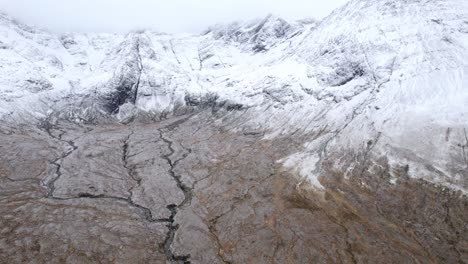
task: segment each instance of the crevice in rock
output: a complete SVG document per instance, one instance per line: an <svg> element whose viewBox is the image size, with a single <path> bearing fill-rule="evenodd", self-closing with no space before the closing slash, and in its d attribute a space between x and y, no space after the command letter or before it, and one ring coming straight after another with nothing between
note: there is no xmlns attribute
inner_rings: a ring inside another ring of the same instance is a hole
<svg viewBox="0 0 468 264"><path fill-rule="evenodd" d="M181 62L178 57L175 51L174 46L172 40L169 41L171 50L175 58L179 65L181 65Z"/></svg>
<svg viewBox="0 0 468 264"><path fill-rule="evenodd" d="M139 186L141 182L141 179L137 178L135 174L135 166L131 166L129 163L128 159L130 158L129 147L129 142L131 137L134 133L134 131L131 131L130 133L124 140L122 148L122 157L123 167L127 170L128 174L137 184L136 186L132 187L132 189L131 190Z"/></svg>
<svg viewBox="0 0 468 264"><path fill-rule="evenodd" d="M176 213L177 215L178 206L174 204L172 204L167 206L167 208L171 211L171 215L169 219L169 223L167 226L169 229L163 244L165 254L168 260L174 262L181 262L185 264L190 264L190 255L176 255L173 251L171 247L174 240L175 234L179 227L179 225L175 224L174 224Z"/></svg>
<svg viewBox="0 0 468 264"><path fill-rule="evenodd" d="M170 220L167 226L169 229L164 242L164 249L166 256L169 261L182 263L187 264L191 263L190 260L191 255L178 255L173 251L172 246L174 239L176 233L180 225L175 224L175 218L177 214L178 210L191 203L192 197L193 196L192 189L184 184L181 179L181 176L175 173L175 166L181 161L187 157L191 153L191 149L179 159L175 161L172 160L171 157L175 152L173 145L173 141L165 137L163 133L163 129L170 131L174 129L181 124L187 120L190 116L189 117L182 119L167 126L163 128L158 129L160 136L161 140L166 143L169 153L162 156L163 159L165 159L170 167L168 171L170 175L175 181L178 188L184 193L184 199L179 205L173 204L166 206L171 212Z"/></svg>
<svg viewBox="0 0 468 264"><path fill-rule="evenodd" d="M138 97L138 93L140 84L141 78L143 71L143 64L141 55L140 50L140 38L138 38L136 42L136 48L135 46L137 56L138 70L138 75L137 80L134 87L134 94L132 99L133 99L132 103L135 105L136 105Z"/></svg>
<svg viewBox="0 0 468 264"><path fill-rule="evenodd" d="M224 264L232 264L232 262L227 260L225 256L224 257L224 252L221 241L220 241L216 227L218 220L236 209L237 205L245 201L250 194L250 191L256 186L252 186L247 189L247 191L242 196L233 198L234 202L233 202L228 210L217 216L209 220L208 221L208 228L210 233L214 239L217 247L218 249L217 254L218 256ZM272 173L263 179L260 179L261 183L265 181L276 174ZM209 176L214 176L210 174ZM195 184L198 183L197 181Z"/></svg>
<svg viewBox="0 0 468 264"><path fill-rule="evenodd" d="M171 222L171 218L160 218L162 219L153 218L151 210L135 203L129 198L126 198L114 196L109 196L101 194L97 195L88 193L80 193L75 197L59 198L61 197L49 197L49 199L61 201L75 200L80 199L103 199L121 201L136 209L140 212L141 217L146 221L152 223L166 223Z"/></svg>
<svg viewBox="0 0 468 264"><path fill-rule="evenodd" d="M217 253L218 256L224 264L231 264L233 263L225 259L223 249L221 243L217 234L216 226L217 222L221 217L225 215L226 214L222 214L210 220L209 223L208 228L210 232L214 238L218 248Z"/></svg>
<svg viewBox="0 0 468 264"><path fill-rule="evenodd" d="M122 148L122 158L123 166L127 171L128 176L133 180L136 184L129 189L129 195L127 201L130 206L135 207L143 211L143 216L147 222L169 222L169 219L155 219L153 218L151 210L148 208L138 204L133 201L133 190L139 187L141 183L141 179L136 177L135 166L131 166L129 162L130 153L129 149L130 139L134 133L133 129L124 140Z"/></svg>
<svg viewBox="0 0 468 264"><path fill-rule="evenodd" d="M44 130L50 137L61 142L65 143L69 146L69 150L64 152L56 159L48 163L56 167L55 173L55 177L47 182L45 184L47 188L47 198L53 198L55 189L55 183L62 175L61 171L62 167L61 162L66 158L72 154L78 148L72 140L66 141L62 137L67 132L60 130L58 126L54 126L49 120L43 120L40 125L40 129ZM60 134L56 135L53 134L52 130L56 130L60 131Z"/></svg>
<svg viewBox="0 0 468 264"><path fill-rule="evenodd" d="M111 87L113 91L103 97L104 107L109 113L113 114L117 113L122 105L126 103L136 104L138 98L138 94L143 68L142 58L140 52L140 36L136 36L132 48L130 52L131 58L122 66L123 72L113 77L107 85Z"/></svg>
<svg viewBox="0 0 468 264"><path fill-rule="evenodd" d="M199 66L199 70L200 72L203 68L203 61L204 61L201 56L201 49L199 46L198 50L198 54Z"/></svg>
<svg viewBox="0 0 468 264"><path fill-rule="evenodd" d="M148 222L155 223L170 222L171 220L166 218L158 219L154 218L150 209L132 201L132 194L130 191L130 196L127 198L112 196L108 196L101 194L97 195L88 193L79 193L77 197L72 197L62 198L54 196L55 187L55 183L62 175L61 170L62 166L59 162L72 154L78 148L73 141L68 141L61 139L65 133L56 126L54 126L47 120L41 123L40 128L47 132L50 137L70 145L71 149L63 154L58 158L50 163L56 167L56 177L45 184L48 190L46 198L54 200L69 200L86 198L91 199L108 199L122 201L141 212L142 218ZM139 184L140 180L135 177L133 169L128 165L128 150L130 137L133 135L133 130L127 137L124 142L123 149L123 157L124 167L128 170L129 176ZM55 129L61 132L58 136L55 136L52 131Z"/></svg>

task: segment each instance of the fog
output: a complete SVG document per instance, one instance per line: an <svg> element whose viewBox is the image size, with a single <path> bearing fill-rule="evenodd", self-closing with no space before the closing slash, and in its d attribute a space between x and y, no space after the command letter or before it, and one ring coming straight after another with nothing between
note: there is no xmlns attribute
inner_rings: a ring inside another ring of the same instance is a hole
<svg viewBox="0 0 468 264"><path fill-rule="evenodd" d="M70 31L93 32L126 32L130 30L148 28L170 33L185 32L199 32L213 24L220 23L226 23L238 20L244 20L266 16L271 13L291 20L305 18L313 18L320 19L326 16L334 9L344 4L347 0L295 0L279 1L257 0L200 0L196 1L182 0L163 1L158 0L28 0L0 0L0 10L12 16L25 23L59 32Z"/></svg>

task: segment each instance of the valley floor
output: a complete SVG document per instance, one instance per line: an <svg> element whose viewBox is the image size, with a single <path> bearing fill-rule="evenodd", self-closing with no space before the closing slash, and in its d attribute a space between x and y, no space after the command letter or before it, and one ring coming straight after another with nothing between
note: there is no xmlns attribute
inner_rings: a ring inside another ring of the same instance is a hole
<svg viewBox="0 0 468 264"><path fill-rule="evenodd" d="M397 184L388 184L385 176L389 173L383 159L381 169L370 173L363 167L360 174L346 180L339 171L328 171L320 179L325 189L319 191L298 176L283 167L279 160L299 150L305 139L292 137L264 140L262 134L236 131L243 119L222 117L216 118L209 113L203 113L169 118L160 122L119 124L83 125L64 122L44 123L38 127L23 127L0 130L0 251L0 262L5 263L464 263L468 262L468 200L459 193L405 176L405 167Z"/></svg>

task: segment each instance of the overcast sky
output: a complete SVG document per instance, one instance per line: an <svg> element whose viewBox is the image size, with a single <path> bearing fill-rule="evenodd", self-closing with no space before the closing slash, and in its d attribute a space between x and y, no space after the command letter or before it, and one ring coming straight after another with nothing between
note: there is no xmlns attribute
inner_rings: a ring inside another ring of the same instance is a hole
<svg viewBox="0 0 468 264"><path fill-rule="evenodd" d="M213 24L242 20L265 16L270 13L278 15L288 19L299 19L309 17L320 19L327 15L334 9L344 4L348 0L201 0L0 0L0 10L28 24L35 25L55 31L114 32L126 32L133 29L150 28L165 32L198 32Z"/></svg>

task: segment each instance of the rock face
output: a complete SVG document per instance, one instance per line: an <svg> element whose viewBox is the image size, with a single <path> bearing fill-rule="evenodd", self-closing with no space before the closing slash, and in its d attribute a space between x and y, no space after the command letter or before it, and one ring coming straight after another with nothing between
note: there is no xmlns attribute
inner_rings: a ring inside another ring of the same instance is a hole
<svg viewBox="0 0 468 264"><path fill-rule="evenodd" d="M210 110L196 114L170 118L162 122L88 125L64 122L37 128L12 129L1 137L1 207L2 235L0 241L1 257L6 263L33 262L166 263L372 263L417 263L426 262L454 263L467 261L467 199L458 192L408 177L408 167L391 168L384 157L371 164L359 163L348 178L332 166L333 162L325 163L321 183L324 189L319 191L292 171L283 167L279 160L302 148L303 137L288 137L265 140L262 135L236 131L244 121L241 114L214 116ZM392 175L399 175L396 183L388 183ZM354 157L349 152L350 158L364 161L366 157Z"/></svg>
<svg viewBox="0 0 468 264"><path fill-rule="evenodd" d="M291 22L272 16L257 21L214 26L201 35L170 35L147 31L133 32L126 35L69 33L59 36L21 24L5 15L0 15L0 259L7 263L37 262L42 263L365 263L468 263L468 107L468 3L462 0L412 1L353 0L320 22L309 21Z"/></svg>

